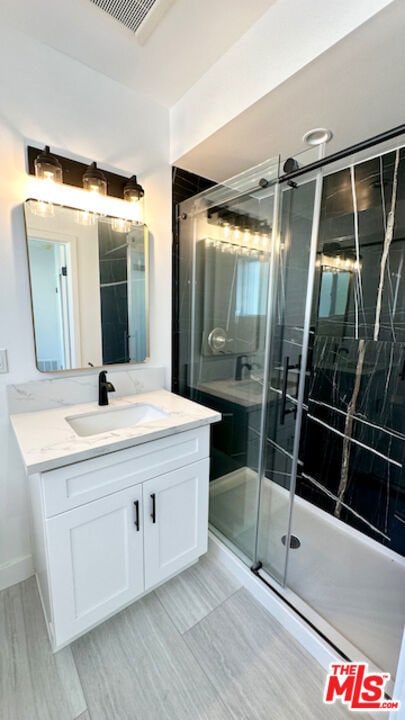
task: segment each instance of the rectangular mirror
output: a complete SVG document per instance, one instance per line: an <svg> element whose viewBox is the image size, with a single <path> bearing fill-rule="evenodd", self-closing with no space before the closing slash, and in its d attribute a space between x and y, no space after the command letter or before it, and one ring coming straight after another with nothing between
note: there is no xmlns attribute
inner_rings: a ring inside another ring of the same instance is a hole
<svg viewBox="0 0 405 720"><path fill-rule="evenodd" d="M52 205L28 199L24 205L37 369L43 372L49 372L115 364L144 362L149 355L148 333L148 234L146 226L115 218L97 215L68 207Z"/></svg>

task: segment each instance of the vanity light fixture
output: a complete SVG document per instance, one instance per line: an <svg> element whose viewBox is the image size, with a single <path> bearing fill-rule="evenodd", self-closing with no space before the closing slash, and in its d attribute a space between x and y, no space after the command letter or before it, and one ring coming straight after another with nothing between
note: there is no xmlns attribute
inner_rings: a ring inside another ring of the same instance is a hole
<svg viewBox="0 0 405 720"><path fill-rule="evenodd" d="M124 232L125 223L134 224L143 224L143 206L144 190L134 175L129 178L97 167L96 161L89 165L60 155L52 155L48 145L42 151L39 147L27 146L28 173L32 178L27 182L26 196L36 200L32 205L32 211L45 217L54 214L54 205L64 205L77 209L77 222L83 225L94 225L98 216L108 216L123 219L124 223L118 223L120 232Z"/></svg>
<svg viewBox="0 0 405 720"><path fill-rule="evenodd" d="M240 252L254 256L261 256L262 253L268 253L271 239L271 228L265 220L251 216L250 214L231 210L226 207L213 207L208 209L207 216L207 222L212 226L217 227L217 230L213 232L213 237L205 239L207 246L214 245L223 252L228 252L234 254Z"/></svg>
<svg viewBox="0 0 405 720"><path fill-rule="evenodd" d="M50 153L50 147L46 146L35 158L34 163L35 175L42 183L46 183L47 187L55 183L61 185L63 181L63 177L62 166L58 159L54 155ZM55 212L53 204L48 200L43 200L30 204L31 212L40 217L50 217L54 216Z"/></svg>
<svg viewBox="0 0 405 720"><path fill-rule="evenodd" d="M125 201L131 204L133 221L140 223L143 221L143 217L144 209L143 205L144 201L144 190L137 180L136 175L132 175L124 186L123 196Z"/></svg>
<svg viewBox="0 0 405 720"><path fill-rule="evenodd" d="M101 196L107 196L107 183L106 178L104 174L97 166L96 162L92 162L88 167L83 175L83 188L89 192L97 194Z"/></svg>
<svg viewBox="0 0 405 720"><path fill-rule="evenodd" d="M50 146L45 146L44 150L36 157L34 162L35 170L35 174L37 178L50 182L54 182L60 184L63 182L63 175L62 166L56 156L50 153Z"/></svg>
<svg viewBox="0 0 405 720"><path fill-rule="evenodd" d="M124 187L124 200L131 202L138 202L142 200L144 196L144 190L140 184L138 183L136 175L133 175L126 183Z"/></svg>
<svg viewBox="0 0 405 720"><path fill-rule="evenodd" d="M356 259L354 253L350 251L344 251L344 249L340 255L322 253L321 258L316 261L316 267L322 267L325 271L334 273L347 272L360 272L362 268L362 263Z"/></svg>

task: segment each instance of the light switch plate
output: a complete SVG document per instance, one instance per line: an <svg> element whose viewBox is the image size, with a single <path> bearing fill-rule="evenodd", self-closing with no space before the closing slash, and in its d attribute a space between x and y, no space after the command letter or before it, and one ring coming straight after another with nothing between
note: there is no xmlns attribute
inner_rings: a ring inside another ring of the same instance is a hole
<svg viewBox="0 0 405 720"><path fill-rule="evenodd" d="M7 350L5 349L0 349L0 373L8 373L8 363Z"/></svg>

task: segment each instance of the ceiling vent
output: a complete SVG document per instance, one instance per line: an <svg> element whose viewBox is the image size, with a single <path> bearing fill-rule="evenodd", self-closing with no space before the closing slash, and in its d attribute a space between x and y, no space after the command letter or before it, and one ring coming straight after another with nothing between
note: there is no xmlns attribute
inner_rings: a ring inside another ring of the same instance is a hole
<svg viewBox="0 0 405 720"><path fill-rule="evenodd" d="M142 45L151 34L163 16L175 0L91 0L91 2L136 34L138 40Z"/></svg>

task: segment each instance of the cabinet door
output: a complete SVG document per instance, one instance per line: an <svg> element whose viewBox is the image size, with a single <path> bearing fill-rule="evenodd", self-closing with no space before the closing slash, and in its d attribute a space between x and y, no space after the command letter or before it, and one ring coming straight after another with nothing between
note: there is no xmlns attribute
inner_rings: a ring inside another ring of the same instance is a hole
<svg viewBox="0 0 405 720"><path fill-rule="evenodd" d="M47 545L54 627L55 649L99 622L142 593L144 588L143 553L142 485L137 485L54 517L46 521ZM137 512L139 521L137 526Z"/></svg>
<svg viewBox="0 0 405 720"><path fill-rule="evenodd" d="M144 519L145 589L149 589L182 569L207 551L208 525L208 491L209 459L206 459L148 481L143 484L144 502Z"/></svg>

